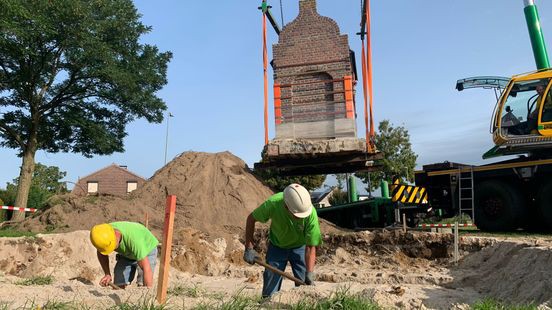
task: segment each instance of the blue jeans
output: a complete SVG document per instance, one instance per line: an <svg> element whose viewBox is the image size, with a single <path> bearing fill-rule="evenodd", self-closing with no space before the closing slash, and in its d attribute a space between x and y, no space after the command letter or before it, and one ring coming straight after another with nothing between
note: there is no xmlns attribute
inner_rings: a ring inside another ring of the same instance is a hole
<svg viewBox="0 0 552 310"><path fill-rule="evenodd" d="M129 259L121 255L117 254L116 257L117 262L114 269L114 285L129 285L134 279L138 265L138 261ZM147 257L149 262L152 273L153 274L156 265L157 251L157 246L150 253ZM140 267L137 281L139 285L143 285L143 272Z"/></svg>
<svg viewBox="0 0 552 310"><path fill-rule="evenodd" d="M303 281L305 280L306 267L305 260L305 246L292 249L283 249L269 243L266 258L266 263L282 271L285 270L288 261L290 262L294 276ZM263 298L268 297L280 290L283 277L267 269L264 270L263 277L263 285L262 296Z"/></svg>

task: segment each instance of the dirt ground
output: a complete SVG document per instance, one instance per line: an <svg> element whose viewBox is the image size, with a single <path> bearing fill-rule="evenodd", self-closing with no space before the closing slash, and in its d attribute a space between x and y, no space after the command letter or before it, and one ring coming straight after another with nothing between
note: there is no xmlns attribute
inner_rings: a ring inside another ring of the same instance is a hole
<svg viewBox="0 0 552 310"><path fill-rule="evenodd" d="M344 289L372 298L380 305L391 308L418 309L467 309L469 305L486 297L492 297L510 303L533 303L545 305L552 300L552 271L549 267L552 260L552 238L525 238L521 239L469 237L462 237L460 245L461 260L456 265L452 260L453 242L452 235L436 233L385 231L346 233L333 233L324 235L324 244L318 251L316 286L295 288L291 281L284 281L282 291L265 303L265 307L279 307L295 303L306 298L322 298ZM67 233L39 235L33 238L0 238L0 305L8 305L9 309L33 305L43 305L49 301L74 302L100 309L123 303L141 303L152 299L156 291L133 285L123 291L97 286L101 271L95 256L95 249L88 243L88 230ZM192 254L189 261L181 260L174 263L193 266L188 273L181 268L171 268L168 304L177 308L190 308L202 304L216 304L238 295L259 296L262 285L262 267L245 265L241 260L241 251L226 253L223 239L209 241L197 234L193 236L204 253L211 253L199 263L194 261L198 256ZM53 284L24 286L17 282L35 275L52 275L54 280ZM179 252L188 249L184 246L173 253L173 257L187 257ZM209 275L196 273L204 267Z"/></svg>
<svg viewBox="0 0 552 310"><path fill-rule="evenodd" d="M155 173L144 186L127 197L94 196L80 197L66 195L50 200L51 207L26 220L14 229L48 233L34 237L0 238L0 309L35 308L50 302L70 302L87 305L96 310L124 303L144 303L152 300L155 291L133 285L123 291L100 287L97 283L102 275L95 251L89 241L88 230L97 223L125 220L143 222L147 212L152 232L161 240L166 195L177 195L177 201L168 304L177 308L192 308L199 305L217 305L238 295L261 296L263 267L246 265L242 259L244 227L247 214L274 193L254 176L242 160L228 152L213 154L186 151ZM296 287L289 281L284 281L282 291L261 306L267 308L281 308L307 298L320 299L341 290L371 298L384 307L408 309L465 309L476 301L489 297L510 303L534 303L545 306L552 298L552 238L502 238L462 237L460 244L460 260L457 265L453 261L453 234L381 230L369 232L347 232L321 220L324 243L317 251L316 287ZM267 227L259 224L256 233L257 249L263 256L266 245ZM52 276L53 283L46 285L25 285L20 281L37 276Z"/></svg>

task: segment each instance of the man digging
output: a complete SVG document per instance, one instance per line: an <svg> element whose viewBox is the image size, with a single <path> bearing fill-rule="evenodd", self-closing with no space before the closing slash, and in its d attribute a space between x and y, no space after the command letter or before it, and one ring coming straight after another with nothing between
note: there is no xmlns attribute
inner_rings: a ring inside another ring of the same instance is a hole
<svg viewBox="0 0 552 310"><path fill-rule="evenodd" d="M90 239L92 243L97 250L97 256L100 264L105 274L100 281L100 286L107 286L113 281L116 286L124 288L132 282L135 276L137 265L143 272L143 279L141 279L141 274L138 275L138 283L150 288L153 286L153 274L156 264L158 240L155 237L146 227L139 223L129 222L115 222L107 224L100 224L93 227L90 232ZM118 253L116 257L117 261L114 270L114 280L110 271L108 255L114 251Z"/></svg>
<svg viewBox="0 0 552 310"><path fill-rule="evenodd" d="M314 270L316 255L316 247L321 244L321 234L317 214L312 205L309 192L302 186L298 184L291 184L284 189L284 191L273 195L250 214L246 222L246 230L244 260L253 265L258 255L254 249L253 238L256 221L264 223L271 219L268 247L266 257L266 263L284 272L288 261L290 262L294 276L309 285L314 285ZM263 287L262 294L263 298L269 297L281 288L282 276L265 268L263 275Z"/></svg>

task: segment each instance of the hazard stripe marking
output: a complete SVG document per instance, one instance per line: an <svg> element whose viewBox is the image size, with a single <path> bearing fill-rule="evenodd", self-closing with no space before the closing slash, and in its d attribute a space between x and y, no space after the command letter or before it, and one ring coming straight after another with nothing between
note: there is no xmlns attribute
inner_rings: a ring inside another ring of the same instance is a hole
<svg viewBox="0 0 552 310"><path fill-rule="evenodd" d="M1 206L1 209L16 211L34 212L38 211L36 210L38 209L30 208L16 208L12 206Z"/></svg>

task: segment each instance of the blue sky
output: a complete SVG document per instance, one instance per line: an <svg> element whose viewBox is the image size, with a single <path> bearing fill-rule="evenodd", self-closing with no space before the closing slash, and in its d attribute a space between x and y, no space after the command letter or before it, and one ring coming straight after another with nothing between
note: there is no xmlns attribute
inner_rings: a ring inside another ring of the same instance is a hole
<svg viewBox="0 0 552 310"><path fill-rule="evenodd" d="M489 123L495 102L494 94L487 90L469 90L458 93L454 88L457 79L476 75L497 75L506 76L534 70L535 66L524 16L522 0L413 1L409 0L381 1L372 1L374 111L376 124L384 118L409 130L414 151L419 155L417 166L446 160L474 164L484 163L480 156L493 145L489 129ZM174 116L169 122L168 161L184 151L220 152L230 151L251 166L259 160L263 144L263 97L261 31L261 15L257 8L261 1L162 1L136 0L136 6L143 16L143 22L154 29L142 41L156 45L163 51L170 50L175 54L168 71L168 85L159 93ZM153 124L140 120L128 125L125 146L126 152L87 159L78 154L50 154L39 152L35 160L47 165L54 165L67 172L66 180L72 182L112 163L127 165L129 169L147 178L163 166L167 123ZM359 30L360 0L318 0L318 12L337 21L343 33L348 34L351 48L357 52L357 65L360 69L360 39L355 35ZM14 150L0 149L1 166L0 187L18 176L21 162ZM546 43L552 44L552 1L537 1ZM298 13L298 0L283 0L284 21L288 24ZM361 88L357 92L358 133L364 133ZM280 20L279 1L269 1ZM276 33L269 31L269 45L277 41ZM270 137L274 137L274 128L271 120Z"/></svg>

